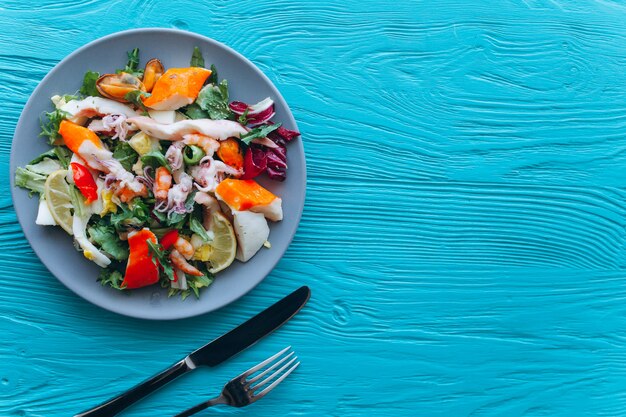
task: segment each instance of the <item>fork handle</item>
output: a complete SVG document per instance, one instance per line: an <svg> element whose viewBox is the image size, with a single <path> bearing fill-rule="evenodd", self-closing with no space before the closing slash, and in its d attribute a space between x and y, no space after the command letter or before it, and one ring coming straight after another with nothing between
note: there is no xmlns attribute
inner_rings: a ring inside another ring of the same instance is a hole
<svg viewBox="0 0 626 417"><path fill-rule="evenodd" d="M220 395L220 396L199 404L180 413L173 417L188 417L201 411L212 406L219 404L226 404L227 401L224 395Z"/></svg>
<svg viewBox="0 0 626 417"><path fill-rule="evenodd" d="M175 364L157 375L139 384L114 398L91 409L76 415L75 417L111 417L116 415L125 409L177 378L191 371L196 368L188 364L185 358Z"/></svg>

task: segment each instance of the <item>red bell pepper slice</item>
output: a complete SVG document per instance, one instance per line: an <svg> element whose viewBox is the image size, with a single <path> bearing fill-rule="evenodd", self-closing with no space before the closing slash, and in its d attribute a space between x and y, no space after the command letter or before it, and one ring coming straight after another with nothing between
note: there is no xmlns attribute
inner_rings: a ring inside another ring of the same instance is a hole
<svg viewBox="0 0 626 417"><path fill-rule="evenodd" d="M179 235L179 231L174 229L166 233L161 239L161 244L164 250L167 250L171 248L178 239Z"/></svg>
<svg viewBox="0 0 626 417"><path fill-rule="evenodd" d="M149 250L148 240L157 243L157 237L147 228L129 234L128 239L130 253L127 266L126 271L122 285L129 289L138 288L154 284L159 281L159 272L158 265L154 262Z"/></svg>
<svg viewBox="0 0 626 417"><path fill-rule="evenodd" d="M93 177L88 169L83 165L79 163L73 162L71 164L74 182L77 187L82 194L86 199L86 203L89 204L94 201L98 199L98 195L97 191L98 187Z"/></svg>

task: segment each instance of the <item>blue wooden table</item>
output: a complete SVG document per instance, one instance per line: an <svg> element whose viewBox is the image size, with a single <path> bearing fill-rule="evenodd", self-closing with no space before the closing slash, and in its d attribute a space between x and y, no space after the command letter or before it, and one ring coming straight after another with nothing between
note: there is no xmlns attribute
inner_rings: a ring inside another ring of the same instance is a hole
<svg viewBox="0 0 626 417"><path fill-rule="evenodd" d="M268 416L626 416L626 250L626 189L626 6L617 0L460 0L375 2L314 0L120 1L0 0L0 164L0 416L70 416L160 370L205 341L223 333L291 289L305 283L314 290L309 306L283 329L222 366L190 375L130 410L128 416L167 416L212 394L226 380L289 343L303 359L300 370L269 397L245 410L221 409L205 413ZM51 276L36 258L17 225L8 189L8 153L18 116L34 87L59 60L84 43L118 30L154 26L182 28L212 37L238 50L257 64L282 91L302 129L309 169L307 202L301 225L290 249L271 275L250 294L218 312L180 322L145 322L106 312L78 298Z"/></svg>

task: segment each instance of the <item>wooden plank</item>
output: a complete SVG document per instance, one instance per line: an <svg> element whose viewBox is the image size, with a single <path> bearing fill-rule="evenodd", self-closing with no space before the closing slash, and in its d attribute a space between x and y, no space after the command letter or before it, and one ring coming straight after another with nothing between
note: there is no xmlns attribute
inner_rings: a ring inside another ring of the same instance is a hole
<svg viewBox="0 0 626 417"><path fill-rule="evenodd" d="M281 388L248 410L222 412L262 416L415 416L609 416L626 415L624 339L626 287L624 283L626 126L626 7L615 1L512 0L471 2L463 0L377 2L256 0L201 2L156 0L64 3L56 0L21 1L0 1L0 153L0 318L0 416L71 415L149 376L207 340L226 331L289 290L305 283L314 289L310 305L281 331L217 369L203 371L171 386L127 413L136 416L170 415L217 392L223 382L285 345L293 345L303 365ZM56 281L34 256L17 225L8 190L8 154L19 113L38 81L63 57L86 42L118 30L151 26L178 27L213 37L246 55L272 79L290 104L302 130L309 172L306 207L300 229L289 251L271 275L248 296L213 314L174 323L154 323L124 318L85 303Z"/></svg>

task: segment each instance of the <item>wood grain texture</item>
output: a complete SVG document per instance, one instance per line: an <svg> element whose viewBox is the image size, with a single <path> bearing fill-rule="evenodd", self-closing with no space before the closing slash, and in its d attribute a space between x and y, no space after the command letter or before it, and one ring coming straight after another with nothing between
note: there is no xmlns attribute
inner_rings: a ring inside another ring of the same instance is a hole
<svg viewBox="0 0 626 417"><path fill-rule="evenodd" d="M222 382L289 343L301 356L303 366L273 394L248 409L213 411L222 414L266 416L626 416L626 279L626 188L626 5L612 0L458 0L374 2L348 1L227 0L170 2L165 0L121 1L0 0L0 153L0 377L0 416L70 416L158 371L208 339L221 334L296 286L307 283L314 292L309 306L282 330L224 365L179 381L126 413L130 416L167 416L216 392ZM252 294L213 314L174 323L155 323L123 318L83 302L54 279L37 260L18 227L8 190L8 152L19 113L35 85L59 60L84 43L118 30L149 26L178 27L203 34L230 45L256 63L282 91L302 129L309 170L307 201L300 229L290 249L271 275Z"/></svg>

